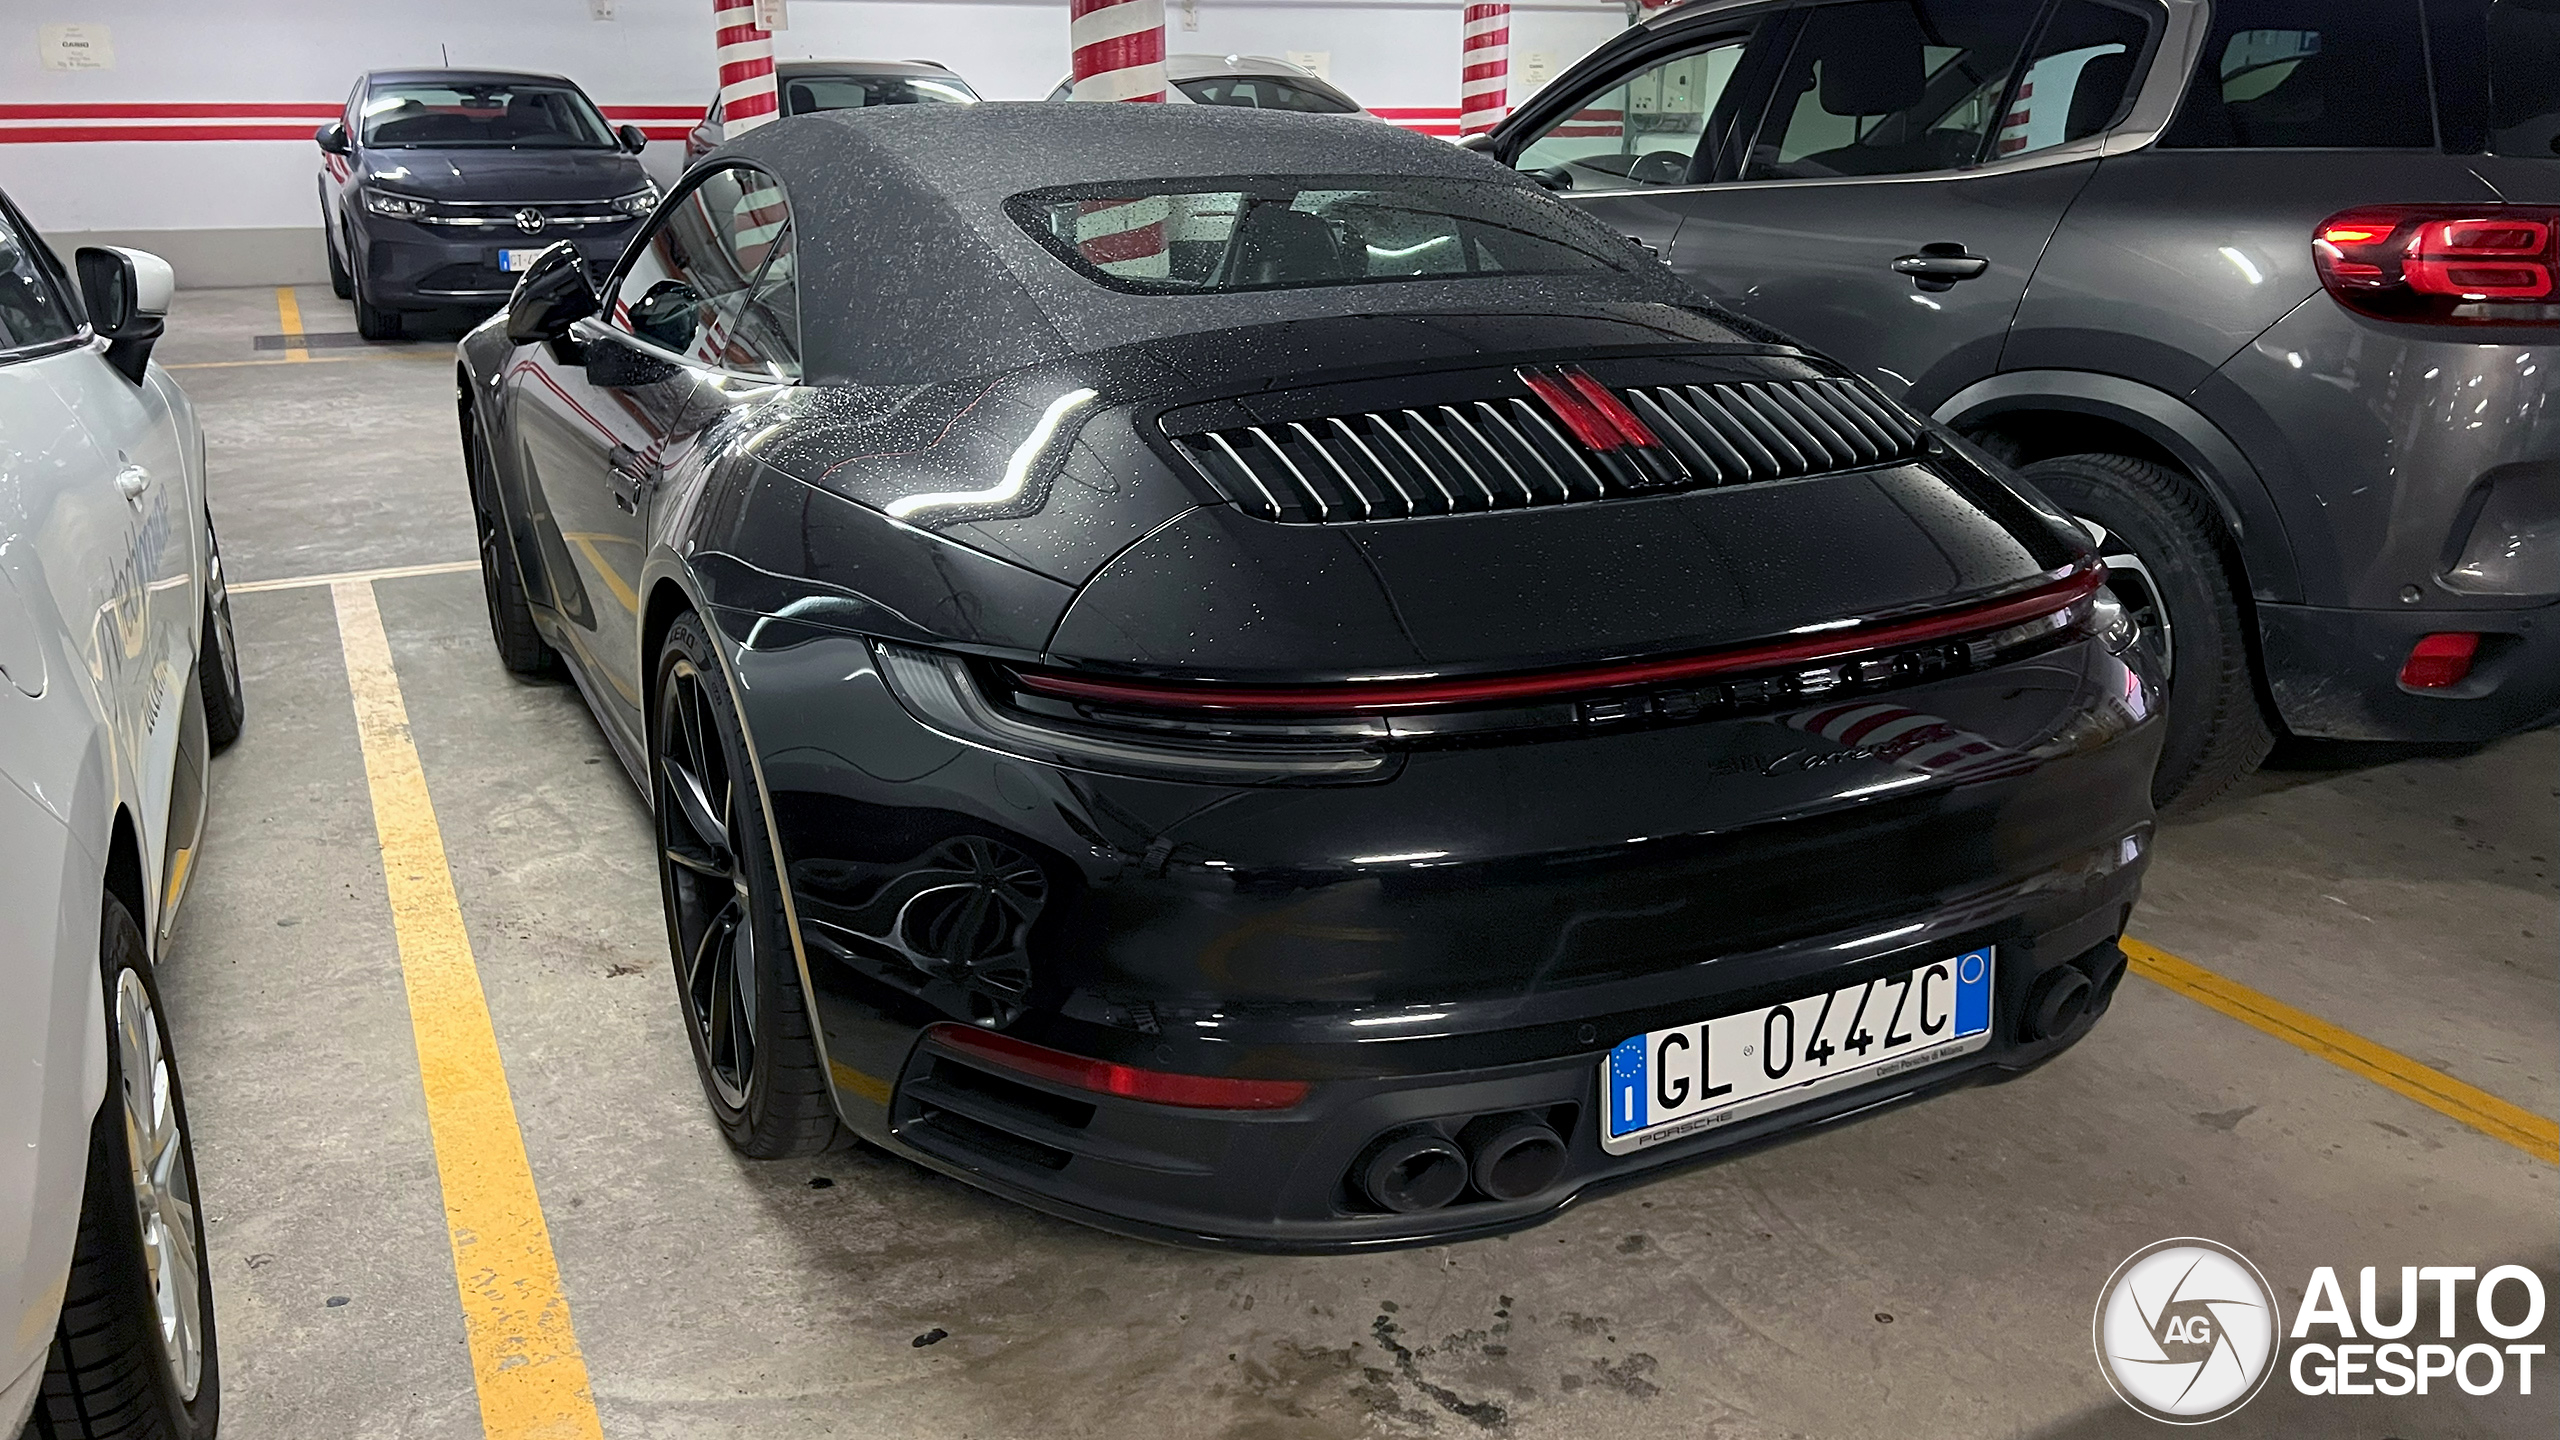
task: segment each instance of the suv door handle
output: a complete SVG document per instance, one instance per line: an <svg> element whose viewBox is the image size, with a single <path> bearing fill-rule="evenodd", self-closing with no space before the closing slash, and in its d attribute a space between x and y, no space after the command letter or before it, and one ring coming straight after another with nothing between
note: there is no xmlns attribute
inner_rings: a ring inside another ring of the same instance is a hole
<svg viewBox="0 0 2560 1440"><path fill-rule="evenodd" d="M1953 242L1934 242L1923 246L1920 252L1896 257L1889 267L1897 273L1911 276L1918 290L1943 293L1959 281L1978 277L1986 272L1990 263L1987 258L1969 253L1962 244Z"/></svg>
<svg viewBox="0 0 2560 1440"><path fill-rule="evenodd" d="M120 494L128 501L138 502L148 487L151 479L148 469L138 464L127 463L118 470L115 479Z"/></svg>

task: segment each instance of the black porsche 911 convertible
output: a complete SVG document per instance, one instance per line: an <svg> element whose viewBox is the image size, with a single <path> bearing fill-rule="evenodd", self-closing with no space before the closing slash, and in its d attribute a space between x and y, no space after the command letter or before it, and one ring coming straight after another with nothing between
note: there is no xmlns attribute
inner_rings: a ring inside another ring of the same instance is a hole
<svg viewBox="0 0 2560 1440"><path fill-rule="evenodd" d="M2150 835L2156 689L2083 531L1987 459L1822 358L1714 307L1628 243L1476 156L1381 125L1200 107L985 105L819 115L762 128L694 168L601 286L561 247L461 347L461 419L496 644L520 673L566 666L654 805L673 967L711 1109L741 1153L778 1158L858 1136L1025 1204L1124 1233L1199 1244L1325 1251L1486 1234L1538 1220L1597 1188L1953 1086L2019 1075L2081 1037L2110 1001Z"/></svg>

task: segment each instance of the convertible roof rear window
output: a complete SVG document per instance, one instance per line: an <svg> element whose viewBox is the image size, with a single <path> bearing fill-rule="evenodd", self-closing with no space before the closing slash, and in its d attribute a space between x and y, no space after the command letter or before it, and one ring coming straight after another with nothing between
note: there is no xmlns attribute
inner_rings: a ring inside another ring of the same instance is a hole
<svg viewBox="0 0 2560 1440"><path fill-rule="evenodd" d="M1409 178L1261 177L1119 183L1022 194L1006 203L1012 217L1057 257L1091 280L1118 290L1147 294L1211 294L1485 275L1589 273L1628 269L1633 253L1544 197L1508 183Z"/></svg>

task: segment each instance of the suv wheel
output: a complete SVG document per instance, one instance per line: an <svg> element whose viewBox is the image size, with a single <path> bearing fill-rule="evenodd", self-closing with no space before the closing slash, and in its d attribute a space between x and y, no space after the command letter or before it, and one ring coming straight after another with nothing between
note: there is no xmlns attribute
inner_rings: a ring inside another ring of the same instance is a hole
<svg viewBox="0 0 2560 1440"><path fill-rule="evenodd" d="M354 298L355 289L353 277L339 246L337 228L329 223L324 202L324 247L326 251L329 279L333 295L342 300Z"/></svg>
<svg viewBox="0 0 2560 1440"><path fill-rule="evenodd" d="M2206 500L2172 472L2152 462L2113 453L2055 457L2022 467L2021 475L2082 521L2096 539L2110 566L2109 590L2144 626L2144 644L2167 687L2167 736L2153 784L2154 803L2165 813L2199 806L2254 769L2273 745L2274 731L2259 697L2233 574L2220 552L2220 523Z"/></svg>
<svg viewBox="0 0 2560 1440"><path fill-rule="evenodd" d="M120 901L109 898L103 908L101 951L111 1031L107 1096L92 1127L89 1164L72 1263L40 1396L26 1435L33 1440L207 1440L217 1432L219 1387L212 1298L191 1144L179 1082L139 926Z"/></svg>
<svg viewBox="0 0 2560 1440"><path fill-rule="evenodd" d="M366 294L361 281L351 283L358 334L366 341L392 341L402 339L404 322L402 312L375 306Z"/></svg>

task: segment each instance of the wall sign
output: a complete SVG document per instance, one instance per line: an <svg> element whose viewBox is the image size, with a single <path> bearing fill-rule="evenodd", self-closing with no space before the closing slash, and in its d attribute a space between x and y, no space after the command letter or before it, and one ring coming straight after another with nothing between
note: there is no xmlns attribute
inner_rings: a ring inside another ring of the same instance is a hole
<svg viewBox="0 0 2560 1440"><path fill-rule="evenodd" d="M58 24L39 26L39 46L44 69L57 71L108 70L114 67L114 55L109 27L98 24Z"/></svg>

